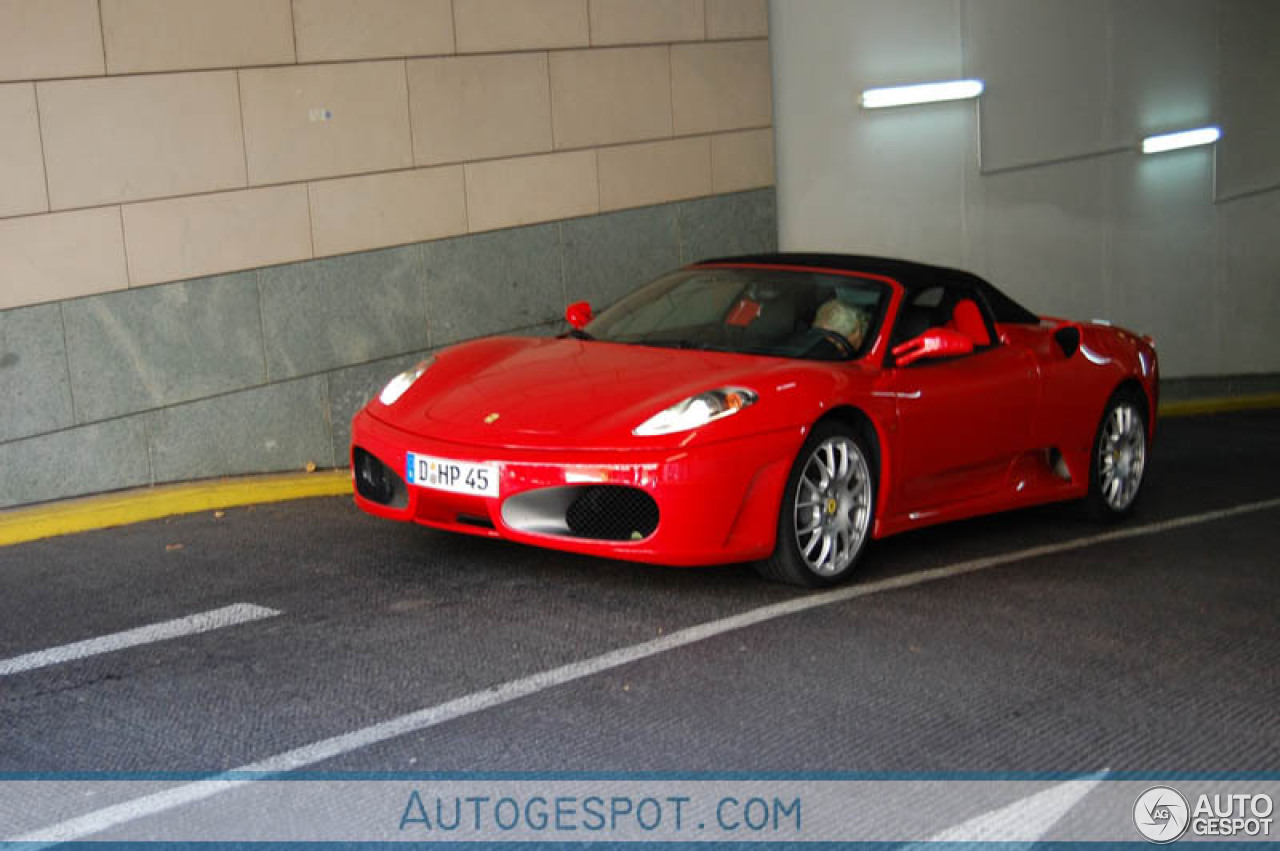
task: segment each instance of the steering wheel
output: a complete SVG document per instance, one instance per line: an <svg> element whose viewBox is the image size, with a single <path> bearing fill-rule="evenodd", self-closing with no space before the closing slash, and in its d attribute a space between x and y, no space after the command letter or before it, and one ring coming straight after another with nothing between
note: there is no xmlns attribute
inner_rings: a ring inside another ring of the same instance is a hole
<svg viewBox="0 0 1280 851"><path fill-rule="evenodd" d="M846 337L834 331L827 329L812 326L810 330L817 332L822 338L809 348L811 352L814 349L822 342L827 342L834 346L841 358L847 358L853 355L854 349Z"/></svg>

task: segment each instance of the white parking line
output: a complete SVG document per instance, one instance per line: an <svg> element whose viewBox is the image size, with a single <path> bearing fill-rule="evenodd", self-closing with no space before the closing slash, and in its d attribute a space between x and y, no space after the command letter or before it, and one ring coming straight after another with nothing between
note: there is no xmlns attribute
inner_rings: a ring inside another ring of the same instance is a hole
<svg viewBox="0 0 1280 851"><path fill-rule="evenodd" d="M279 615L280 611L256 605L240 603L214 610L27 654L0 661L0 677L150 643L206 632Z"/></svg>
<svg viewBox="0 0 1280 851"><path fill-rule="evenodd" d="M1011 842L1028 843L1040 842L1083 798L1103 781L1108 772L1104 771L1091 777L1067 781L998 809L981 814L949 828L931 837L921 846L909 846L903 851L917 851L933 843Z"/></svg>
<svg viewBox="0 0 1280 851"><path fill-rule="evenodd" d="M760 623L878 593L920 585L1030 559L1069 552L1107 543L1151 535L1280 507L1280 498L1276 498L1015 551L801 597L691 627L657 638L515 680L357 730L297 748L233 770L231 774L282 773L301 769L401 736L420 731L565 684ZM254 780L244 776L196 781L88 813L3 842L56 843L81 839L123 824L215 796Z"/></svg>

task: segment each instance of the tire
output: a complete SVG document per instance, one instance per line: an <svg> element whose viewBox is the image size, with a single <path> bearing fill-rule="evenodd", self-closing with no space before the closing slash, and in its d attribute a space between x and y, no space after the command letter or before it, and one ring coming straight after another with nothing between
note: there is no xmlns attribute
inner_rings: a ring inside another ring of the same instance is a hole
<svg viewBox="0 0 1280 851"><path fill-rule="evenodd" d="M1147 411L1143 400L1131 390L1121 390L1113 395L1106 406L1094 439L1090 460L1089 492L1085 502L1086 511L1094 518L1106 522L1116 522L1131 513L1137 502L1145 476L1149 451Z"/></svg>
<svg viewBox="0 0 1280 851"><path fill-rule="evenodd" d="M757 572L768 580L807 587L825 587L844 581L853 573L871 536L875 511L876 473L866 439L847 425L827 421L815 427L794 461L780 505L775 551L768 559L756 563Z"/></svg>

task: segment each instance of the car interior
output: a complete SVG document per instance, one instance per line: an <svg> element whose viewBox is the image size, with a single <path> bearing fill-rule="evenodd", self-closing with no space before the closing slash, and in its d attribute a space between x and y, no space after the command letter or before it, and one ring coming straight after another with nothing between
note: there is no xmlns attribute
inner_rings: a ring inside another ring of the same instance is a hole
<svg viewBox="0 0 1280 851"><path fill-rule="evenodd" d="M974 295L957 288L938 285L925 288L909 295L897 319L890 342L891 348L913 339L933 327L959 332L973 341L975 353L993 347L995 338L991 327Z"/></svg>

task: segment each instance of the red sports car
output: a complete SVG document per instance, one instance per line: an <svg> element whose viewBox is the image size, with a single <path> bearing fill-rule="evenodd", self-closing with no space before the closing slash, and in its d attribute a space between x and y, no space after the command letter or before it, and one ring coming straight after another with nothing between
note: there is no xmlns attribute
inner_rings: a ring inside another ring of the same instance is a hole
<svg viewBox="0 0 1280 851"><path fill-rule="evenodd" d="M765 577L810 586L834 583L849 576L870 540L926 525L1058 500L1084 499L1104 519L1129 513L1140 490L1155 424L1158 361L1151 340L1100 322L1080 323L1036 316L972 273L909 262L847 255L773 254L699 262L647 284L593 318L585 302L569 306L570 332L557 338L495 337L454 345L396 377L355 417L351 455L357 504L369 513L396 520L597 556L673 565L755 561Z"/></svg>

